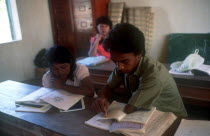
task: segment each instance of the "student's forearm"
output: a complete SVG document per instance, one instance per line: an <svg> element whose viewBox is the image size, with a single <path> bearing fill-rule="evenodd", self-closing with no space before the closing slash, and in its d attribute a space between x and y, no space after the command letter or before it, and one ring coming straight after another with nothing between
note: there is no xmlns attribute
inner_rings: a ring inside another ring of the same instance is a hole
<svg viewBox="0 0 210 136"><path fill-rule="evenodd" d="M59 89L62 89L70 92L71 93L83 95L89 96L93 96L94 94L93 90L87 88L81 87L77 87L69 85L64 85Z"/></svg>
<svg viewBox="0 0 210 136"><path fill-rule="evenodd" d="M112 89L107 85L106 84L105 88L104 88L98 92L98 96L101 98L104 98L109 99L113 96Z"/></svg>
<svg viewBox="0 0 210 136"><path fill-rule="evenodd" d="M100 39L101 41L101 36L97 37L98 38L94 41L96 42L92 42L90 48L89 52L88 53L89 56L95 56L96 54L99 43Z"/></svg>
<svg viewBox="0 0 210 136"><path fill-rule="evenodd" d="M88 56L95 56L97 51L98 44L97 40L94 44L93 42L90 48L90 50L88 54L90 55Z"/></svg>

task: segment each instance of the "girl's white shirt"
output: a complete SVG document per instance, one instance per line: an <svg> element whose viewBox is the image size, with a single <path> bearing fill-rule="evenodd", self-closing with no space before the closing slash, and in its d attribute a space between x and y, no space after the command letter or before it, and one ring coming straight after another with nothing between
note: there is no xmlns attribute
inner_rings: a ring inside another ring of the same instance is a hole
<svg viewBox="0 0 210 136"><path fill-rule="evenodd" d="M66 85L76 86L80 86L81 82L81 80L90 75L89 72L88 68L86 66L79 63L76 63L76 70L74 72L74 81L73 81L69 79L66 81ZM51 81L52 75L50 71L47 71L43 77L42 79L42 83L44 87L50 88L51 86L50 79Z"/></svg>

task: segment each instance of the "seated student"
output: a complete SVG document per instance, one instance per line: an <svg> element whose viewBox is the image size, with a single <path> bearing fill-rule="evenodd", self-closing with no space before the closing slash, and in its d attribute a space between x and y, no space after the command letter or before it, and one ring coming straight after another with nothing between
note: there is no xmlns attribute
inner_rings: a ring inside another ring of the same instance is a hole
<svg viewBox="0 0 210 136"><path fill-rule="evenodd" d="M51 69L47 72L46 72L42 79L42 83L44 87L61 89L66 90L72 93L90 96L93 96L94 92L93 85L90 79L89 72L87 67L81 64L75 62L75 59L69 51L65 47L61 46L55 46L48 49L48 50L46 54L50 68Z"/></svg>
<svg viewBox="0 0 210 136"><path fill-rule="evenodd" d="M104 56L109 59L110 57L110 53L105 51L102 45L103 42L110 29L112 28L112 24L111 20L108 17L102 16L98 18L97 17L96 24L96 29L97 33L96 36L92 37L91 36L90 43L90 48L88 54L90 56Z"/></svg>
<svg viewBox="0 0 210 136"><path fill-rule="evenodd" d="M111 99L116 99L116 97L112 98L115 94L124 98L129 96L126 102L127 104L124 109L124 112L130 113L142 108L145 109L149 109L153 106L159 110L165 112L172 112L178 116L188 116L184 106L173 77L169 74L167 69L159 62L153 59L149 56L145 54L145 39L143 33L136 27L130 24L122 23L123 24L118 24L111 29L103 44L104 44L105 49L110 51L111 59L116 65L109 78L105 87L99 91L97 99L93 102L92 107L96 112L103 112L106 116L108 106ZM124 87L123 91L117 91L120 85L123 85Z"/></svg>

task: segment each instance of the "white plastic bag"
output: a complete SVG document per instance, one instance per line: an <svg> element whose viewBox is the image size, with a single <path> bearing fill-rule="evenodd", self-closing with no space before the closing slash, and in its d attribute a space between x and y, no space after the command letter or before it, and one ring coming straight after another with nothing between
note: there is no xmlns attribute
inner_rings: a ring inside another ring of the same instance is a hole
<svg viewBox="0 0 210 136"><path fill-rule="evenodd" d="M191 55L187 56L183 62L179 61L173 63L169 66L174 70L175 70L179 72L183 72L191 70L199 66L204 63L204 58L202 58L199 54L198 55L199 51L197 48L194 53L195 54L189 54Z"/></svg>

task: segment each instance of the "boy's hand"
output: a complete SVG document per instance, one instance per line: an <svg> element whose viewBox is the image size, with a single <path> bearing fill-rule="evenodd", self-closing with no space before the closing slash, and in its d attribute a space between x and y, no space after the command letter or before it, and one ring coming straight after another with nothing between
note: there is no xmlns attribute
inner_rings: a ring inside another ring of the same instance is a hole
<svg viewBox="0 0 210 136"><path fill-rule="evenodd" d="M107 111L109 104L108 100L105 98L97 98L93 103L91 107L98 113L103 112L106 117L107 115Z"/></svg>
<svg viewBox="0 0 210 136"><path fill-rule="evenodd" d="M135 107L131 105L127 104L124 109L124 112L128 114L133 112L137 110L137 107Z"/></svg>

